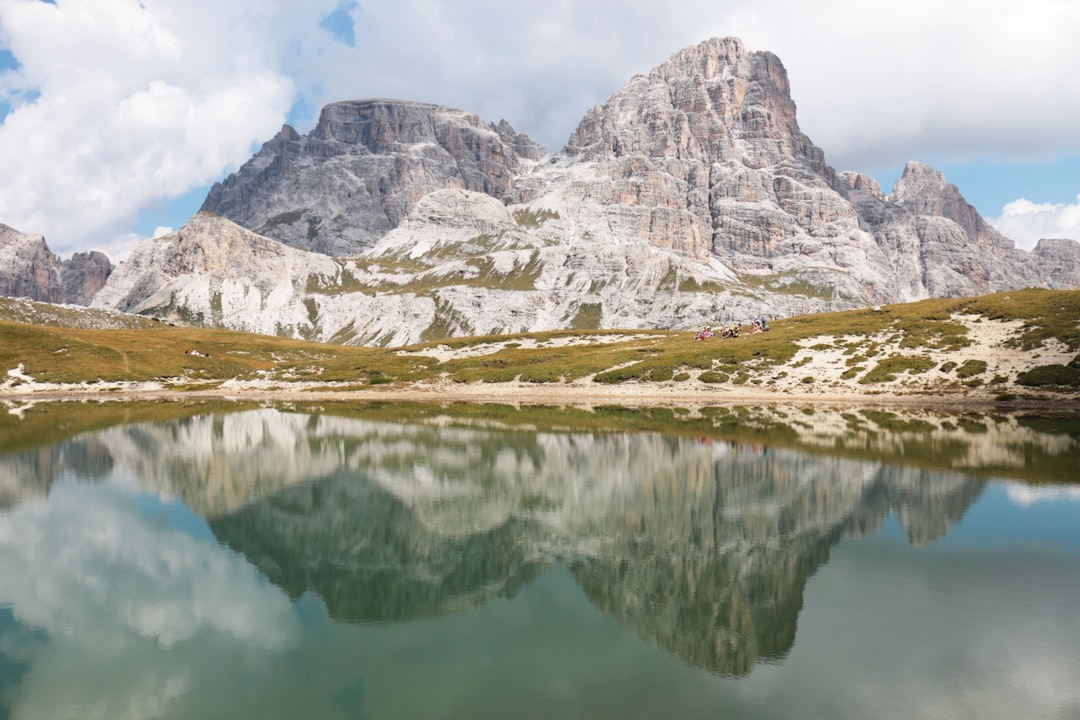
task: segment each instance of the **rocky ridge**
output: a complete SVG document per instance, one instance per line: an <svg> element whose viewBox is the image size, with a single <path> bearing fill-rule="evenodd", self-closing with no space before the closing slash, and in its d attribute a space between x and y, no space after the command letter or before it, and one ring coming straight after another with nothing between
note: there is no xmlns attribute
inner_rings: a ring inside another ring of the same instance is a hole
<svg viewBox="0 0 1080 720"><path fill-rule="evenodd" d="M38 301L61 304L88 305L94 296L105 284L113 268L107 257L99 251L76 253L69 260L62 260L51 252L43 236L23 233L0 223L0 297L23 297Z"/></svg>
<svg viewBox="0 0 1080 720"><path fill-rule="evenodd" d="M177 234L140 246L95 300L93 306L209 325L353 344L397 345L452 336L574 328L679 328L916 300L933 296L958 297L1031 286L1067 288L1080 286L1080 244L1046 239L1028 254L992 229L937 170L911 162L889 195L867 176L834 170L798 125L786 72L775 54L749 51L736 39L724 37L680 51L588 112L563 149L551 157L504 122L493 126L462 110L384 99L327 105L315 129L305 136L288 127L208 195L204 210ZM296 249L274 249L267 236ZM257 233L241 232L229 219Z"/></svg>

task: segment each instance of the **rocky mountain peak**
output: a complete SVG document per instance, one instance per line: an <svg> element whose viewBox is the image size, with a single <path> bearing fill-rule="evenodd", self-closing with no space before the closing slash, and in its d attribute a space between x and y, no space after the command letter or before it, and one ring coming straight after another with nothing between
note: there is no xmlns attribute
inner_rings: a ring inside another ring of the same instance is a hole
<svg viewBox="0 0 1080 720"><path fill-rule="evenodd" d="M322 110L318 124L306 137L287 125L237 172L212 188L201 208L292 246L337 256L357 255L399 224L420 198L439 189L458 188L503 197L517 176L547 153L504 121L497 126L485 122L472 113L432 104L396 100L372 99L331 103Z"/></svg>
<svg viewBox="0 0 1080 720"><path fill-rule="evenodd" d="M324 108L317 126L305 136L287 125L235 174L213 188L203 208L298 250L287 256L244 235L243 253L220 255L240 229L198 218L200 243L183 243L191 228L141 256L141 280L132 262L101 295L104 307L192 318L207 324L347 343L394 345L461 335L574 328L695 327L765 314L771 317L921 299L931 296L956 297L1030 286L1075 287L1080 268L1080 246L1047 244L1028 254L997 233L936 169L911 162L889 196L867 175L833 172L821 151L799 129L786 71L775 54L748 50L737 38L714 38L676 53L587 112L565 148L552 158L506 122L490 124L469 113L432 104L380 99L335 103Z"/></svg>
<svg viewBox="0 0 1080 720"><path fill-rule="evenodd" d="M649 157L704 158L712 162L736 161L756 170L793 158L807 162L817 174L831 179L832 170L825 164L823 154L799 129L786 71L778 57L769 52L749 52L738 38L714 38L676 53L646 75L637 75L625 87L588 112L568 142L565 153L592 158L641 154Z"/></svg>
<svg viewBox="0 0 1080 720"><path fill-rule="evenodd" d="M925 164L913 161L908 162L887 199L915 215L941 217L951 220L961 227L971 241L986 249L1005 251L1012 250L1015 246L1013 242L1002 235L981 217L976 209L968 203L954 184L948 183L941 172Z"/></svg>

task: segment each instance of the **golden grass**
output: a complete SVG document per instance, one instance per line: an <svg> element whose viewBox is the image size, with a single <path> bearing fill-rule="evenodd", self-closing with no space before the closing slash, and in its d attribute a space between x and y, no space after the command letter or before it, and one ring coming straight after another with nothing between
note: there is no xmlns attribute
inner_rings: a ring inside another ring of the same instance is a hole
<svg viewBox="0 0 1080 720"><path fill-rule="evenodd" d="M90 330L0 322L0 371L22 366L38 382L70 383L104 381L169 379L175 383L209 382L260 377L279 381L303 380L365 384L431 380L445 375L458 382L501 382L516 379L540 383L570 381L594 375L597 382L662 381L694 371L705 373L706 381L743 383L767 380L771 367L790 361L802 342L815 337L836 338L854 366L880 367L882 375L931 369L910 360L880 357L878 345L864 339L882 335L917 354L919 348L958 349L969 343L964 327L950 318L955 314L976 314L995 319L1024 321L1014 343L1030 349L1052 338L1080 353L1080 291L1050 291L1033 289L965 299L937 299L879 308L811 315L770 321L771 332L744 335L736 339L695 341L691 332L592 330L438 339L448 328L433 328L432 342L400 349L332 345L238 332L164 326L123 330ZM488 343L506 343L497 353L446 361L401 351L422 351L437 344L460 349ZM616 334L627 337L615 342L592 342L589 338ZM570 338L575 343L559 347L553 342ZM193 349L210 357L188 355Z"/></svg>

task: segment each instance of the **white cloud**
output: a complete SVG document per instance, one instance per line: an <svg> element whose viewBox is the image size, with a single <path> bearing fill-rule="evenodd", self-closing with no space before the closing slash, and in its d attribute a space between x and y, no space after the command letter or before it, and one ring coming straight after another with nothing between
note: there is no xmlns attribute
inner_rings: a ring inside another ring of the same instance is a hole
<svg viewBox="0 0 1080 720"><path fill-rule="evenodd" d="M253 647L270 649L287 647L298 630L289 599L280 590L261 579L255 567L211 541L201 540L148 518L137 497L127 492L75 484L55 486L47 498L35 498L0 516L0 573L6 580L0 588L0 605L10 607L18 620L73 642L85 643L103 649L121 649L137 638L150 639L165 649L190 639L201 628L212 629Z"/></svg>
<svg viewBox="0 0 1080 720"><path fill-rule="evenodd" d="M256 568L210 539L195 538L149 512L138 494L116 487L62 482L52 487L48 497L32 498L0 516L0 607L10 608L18 625L36 633L16 643L16 658L27 666L27 674L6 700L12 704L12 717L70 717L91 718L160 717L202 677L220 671L248 653L283 654L295 645L302 630L286 594L263 579Z"/></svg>
<svg viewBox="0 0 1080 720"><path fill-rule="evenodd" d="M504 117L552 149L559 148L585 110L619 89L634 73L645 72L676 51L712 36L739 35L750 49L775 51L789 70L802 126L837 167L870 171L872 165L902 166L905 161L939 155L1025 157L1068 147L1080 152L1080 128L1071 120L1080 114L1080 49L1072 37L1080 22L1080 5L1047 0L1026 3L914 0L902 10L862 0L829 0L812 4L782 0L676 0L659 13L653 0L610 0L508 4L494 0L480 0L452 7L423 0L371 0L352 10L358 47L333 46L325 58L353 58L353 62L315 62L325 94L319 100L381 95L447 103L475 111L491 121Z"/></svg>
<svg viewBox="0 0 1080 720"><path fill-rule="evenodd" d="M274 12L255 0L225 3L178 0L59 0L56 6L33 0L0 2L0 44L9 48L22 67L3 76L6 91L35 89L38 97L12 110L0 128L0 214L8 225L45 234L53 250L62 254L75 247L103 246L128 228L140 210L218 178L249 158L253 144L275 133L294 99L294 83L282 70L278 55L288 49L271 38L288 39L281 28L311 11ZM268 32L269 48L259 32Z"/></svg>
<svg viewBox="0 0 1080 720"><path fill-rule="evenodd" d="M1000 232L1016 242L1017 247L1032 249L1040 238L1069 238L1080 241L1080 194L1075 204L1066 204L1034 203L1025 199L1021 199L1008 203L1003 209L1001 216L991 220L991 224Z"/></svg>

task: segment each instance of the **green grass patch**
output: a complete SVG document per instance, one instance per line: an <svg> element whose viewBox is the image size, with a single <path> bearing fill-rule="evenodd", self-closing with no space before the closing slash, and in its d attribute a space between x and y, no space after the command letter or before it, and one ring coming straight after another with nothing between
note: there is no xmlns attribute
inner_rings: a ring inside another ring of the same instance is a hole
<svg viewBox="0 0 1080 720"><path fill-rule="evenodd" d="M602 320L603 307L601 303L582 303L579 307L577 312L570 322L570 328L577 330L595 329L599 328Z"/></svg>
<svg viewBox="0 0 1080 720"><path fill-rule="evenodd" d="M871 384L895 381L900 373L918 374L926 372L934 368L936 364L930 359L919 357L901 356L897 355L883 359L858 381L862 384Z"/></svg>
<svg viewBox="0 0 1080 720"><path fill-rule="evenodd" d="M1024 386L1033 387L1059 386L1066 387L1080 387L1080 369L1065 365L1040 365L1018 374L1017 383Z"/></svg>
<svg viewBox="0 0 1080 720"><path fill-rule="evenodd" d="M522 208L514 211L513 216L518 226L534 229L543 225L546 221L554 219L559 219L559 215L556 211L548 209L543 209L534 210L530 208Z"/></svg>
<svg viewBox="0 0 1080 720"><path fill-rule="evenodd" d="M986 372L987 368L987 364L984 360L969 359L962 364L956 371L956 375L961 378L969 378Z"/></svg>

